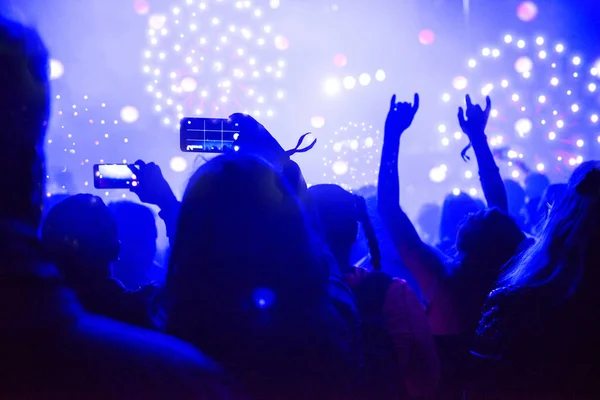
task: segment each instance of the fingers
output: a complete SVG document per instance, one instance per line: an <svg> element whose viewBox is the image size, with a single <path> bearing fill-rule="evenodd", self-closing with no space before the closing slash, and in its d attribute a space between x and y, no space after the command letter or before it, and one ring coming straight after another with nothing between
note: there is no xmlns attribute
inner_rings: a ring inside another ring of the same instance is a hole
<svg viewBox="0 0 600 400"><path fill-rule="evenodd" d="M419 94L417 93L415 93L412 107L415 112L419 109L419 102L420 104Z"/></svg>
<svg viewBox="0 0 600 400"><path fill-rule="evenodd" d="M458 116L459 123L462 128L466 123L465 117L464 115L464 111L462 107L459 107Z"/></svg>
<svg viewBox="0 0 600 400"><path fill-rule="evenodd" d="M486 105L485 112L486 116L490 114L491 110L491 98L488 96L486 96Z"/></svg>
<svg viewBox="0 0 600 400"><path fill-rule="evenodd" d="M133 164L140 167L144 167L146 165L144 161L142 160L138 160Z"/></svg>
<svg viewBox="0 0 600 400"><path fill-rule="evenodd" d="M394 110L396 106L396 95L394 94L391 99L390 108L390 110Z"/></svg>
<svg viewBox="0 0 600 400"><path fill-rule="evenodd" d="M467 94L465 98L467 107L467 110L473 106L473 105L470 95Z"/></svg>

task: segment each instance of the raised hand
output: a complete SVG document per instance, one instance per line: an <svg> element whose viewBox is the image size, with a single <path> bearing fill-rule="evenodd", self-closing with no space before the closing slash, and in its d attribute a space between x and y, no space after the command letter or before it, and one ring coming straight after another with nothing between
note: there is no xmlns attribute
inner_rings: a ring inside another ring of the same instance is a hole
<svg viewBox="0 0 600 400"><path fill-rule="evenodd" d="M486 97L486 106L485 110L479 105L474 105L471 100L470 96L466 94L466 120L465 117L465 113L462 107L459 107L458 116L459 123L462 130L469 138L472 142L474 138L484 137L485 133L485 130L491 110L491 100L489 96Z"/></svg>
<svg viewBox="0 0 600 400"><path fill-rule="evenodd" d="M419 95L415 92L413 103L405 102L396 102L396 95L392 95L390 106L385 125L385 136L390 139L399 138L404 131L410 127L419 108Z"/></svg>
<svg viewBox="0 0 600 400"><path fill-rule="evenodd" d="M177 201L175 196L167 181L165 179L159 166L152 162L147 164L139 159L134 165L129 167L137 177L138 185L131 188L132 192L138 195L139 199L144 203L156 205L163 209L167 207L173 202Z"/></svg>

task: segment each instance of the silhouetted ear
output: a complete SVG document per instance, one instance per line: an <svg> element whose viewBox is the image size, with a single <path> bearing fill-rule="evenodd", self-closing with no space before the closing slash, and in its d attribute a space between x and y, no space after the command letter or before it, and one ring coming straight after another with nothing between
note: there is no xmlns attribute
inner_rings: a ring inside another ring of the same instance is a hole
<svg viewBox="0 0 600 400"><path fill-rule="evenodd" d="M303 197L306 193L307 189L307 185L300 168L297 163L289 159L283 166L282 174L288 183L292 188L298 197Z"/></svg>

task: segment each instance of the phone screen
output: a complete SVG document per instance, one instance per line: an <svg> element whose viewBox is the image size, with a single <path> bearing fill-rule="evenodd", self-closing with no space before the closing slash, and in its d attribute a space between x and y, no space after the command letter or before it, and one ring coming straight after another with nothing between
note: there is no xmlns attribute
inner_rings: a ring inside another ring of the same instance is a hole
<svg viewBox="0 0 600 400"><path fill-rule="evenodd" d="M94 164L94 187L98 189L128 189L137 186L138 182L135 174L132 170L134 167L129 164Z"/></svg>
<svg viewBox="0 0 600 400"><path fill-rule="evenodd" d="M237 151L236 142L239 136L240 131L236 124L226 118L182 118L180 125L180 150L186 152L219 153L224 153L230 151Z"/></svg>

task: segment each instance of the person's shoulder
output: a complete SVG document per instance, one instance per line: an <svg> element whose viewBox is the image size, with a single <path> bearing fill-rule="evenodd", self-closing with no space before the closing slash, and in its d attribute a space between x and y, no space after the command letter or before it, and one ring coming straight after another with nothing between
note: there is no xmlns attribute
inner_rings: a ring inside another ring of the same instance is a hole
<svg viewBox="0 0 600 400"><path fill-rule="evenodd" d="M95 373L104 376L109 379L114 390L125 392L132 390L150 391L147 398L186 398L231 399L231 383L218 365L191 345L172 337L156 332L123 324L101 317L88 315L79 318L74 330L68 338L64 338L71 349L78 349L83 353L78 357L84 360L86 365L93 365Z"/></svg>

